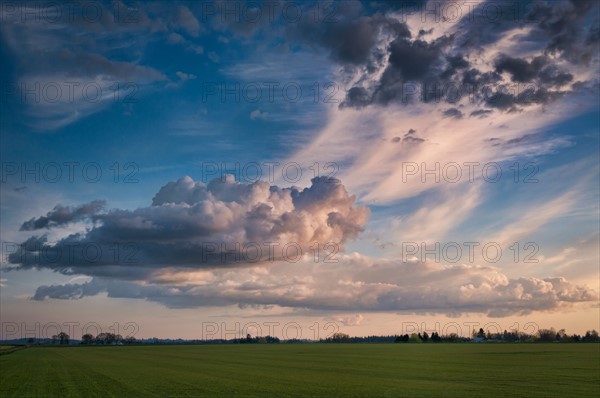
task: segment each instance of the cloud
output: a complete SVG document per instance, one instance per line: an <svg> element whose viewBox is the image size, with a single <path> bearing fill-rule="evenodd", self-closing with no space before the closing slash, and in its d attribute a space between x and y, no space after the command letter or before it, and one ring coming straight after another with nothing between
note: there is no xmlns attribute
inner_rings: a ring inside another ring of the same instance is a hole
<svg viewBox="0 0 600 398"><path fill-rule="evenodd" d="M185 43L187 42L185 38L179 34L174 32L171 32L167 37L167 41L172 44L176 44Z"/></svg>
<svg viewBox="0 0 600 398"><path fill-rule="evenodd" d="M389 260L374 260L355 254L345 256L336 264L316 264L310 258L294 264L276 264L267 268L257 267L234 270L214 270L196 280L191 275L186 284L172 284L168 270L162 275L156 275L152 282L135 282L96 278L87 283L47 286L39 287L33 298L37 300L80 298L106 292L109 297L142 299L158 302L170 308L193 308L206 306L243 305L276 305L284 307L324 311L373 312L390 311L397 312L446 314L479 313L494 317L529 314L534 311L556 311L570 308L577 304L590 305L599 298L596 292L584 286L577 286L562 278L509 278L496 268L476 266L447 266L436 263L405 263ZM342 317L347 324L360 324L362 315Z"/></svg>
<svg viewBox="0 0 600 398"><path fill-rule="evenodd" d="M455 108L449 108L443 112L443 116L446 117L450 117L458 119L461 119L463 116L463 114L459 109Z"/></svg>
<svg viewBox="0 0 600 398"><path fill-rule="evenodd" d="M516 160L522 156L549 154L570 143L565 137L544 136L543 132L567 118L592 108L598 101L590 96L588 101L572 94L549 106L533 106L522 112L487 112L490 108L481 109L478 104L466 104L459 110L465 115L475 114L471 117L453 118L440 116L449 108L445 102L433 103L419 103L409 107L401 104L390 104L385 108L372 106L361 109L329 107L327 121L313 140L286 159L301 164L312 164L326 160L341 166L339 176L352 192L356 193L360 200L368 204L393 204L405 199L416 197L426 192L434 194L448 186L456 186L466 190L465 185L469 179L465 163L473 162L478 165L473 178L481 179L483 165L490 162L506 162ZM455 163L461 166L461 179L451 182L441 176L441 171ZM504 143L524 136L530 138L513 145L493 145L492 138L502 138L496 143ZM425 169L439 170L438 178L431 175L425 179ZM414 175L406 171L410 164L415 167ZM393 137L402 137L402 143L393 142ZM391 145L380 145L385 139ZM413 134L407 135L409 129L415 130Z"/></svg>
<svg viewBox="0 0 600 398"><path fill-rule="evenodd" d="M196 79L198 77L192 74L188 74L177 70L176 75L181 81L192 80Z"/></svg>
<svg viewBox="0 0 600 398"><path fill-rule="evenodd" d="M552 269L554 273L560 274L567 278L573 279L584 282L596 280L595 288L600 288L597 282L598 270L597 264L600 263L600 235L596 232L590 237L579 241L579 239L572 244L564 247L557 252L550 256L540 256L540 265Z"/></svg>
<svg viewBox="0 0 600 398"><path fill-rule="evenodd" d="M562 105L587 90L597 97L597 87L590 83L597 57L598 30L589 23L598 9L577 1L534 2L531 21L519 25L504 15L496 24L459 23L414 29L414 20L404 23L395 18L387 1L367 5L381 13L365 16L362 3L348 1L339 4L338 22L313 24L309 17L285 26L287 36L324 54L336 63L344 96L343 106L331 110L325 128L295 155L302 165L325 159L340 165L345 186L337 179L315 179L308 189L282 188L265 183L239 184L230 177L204 184L187 177L166 184L155 194L151 205L132 210L94 208L93 202L75 207L57 206L45 215L22 223L21 230L43 232L90 219L94 224L51 245L46 235L29 237L9 259L20 268L46 268L70 275L91 275L91 281L39 287L33 299L75 299L107 292L109 296L145 299L173 307L195 307L213 305L273 305L339 312L394 311L447 313L474 312L495 316L557 310L598 300L596 292L560 277L521 277L490 267L413 263L343 254L337 264L311 262L313 243L343 245L363 231L369 212L347 192L357 193L363 202L387 204L424 194L418 210L398 220L397 233L423 241L442 236L466 220L486 196L479 180L471 186L455 184L455 189L421 179L422 173L403 180L402 165L409 162L429 168L442 159L451 162L503 162L524 155L544 155L565 144L565 140L543 136L539 132L584 108L582 104L569 108ZM160 32L162 39L200 54L205 50L188 37L198 37L203 29L189 8L179 4L162 18L155 18L157 8L134 27L118 26L105 22L81 35L82 44L97 36L101 44L88 51L85 46L62 49L70 31L66 26L39 26L24 34L10 21L0 28L6 41L24 63L22 82L94 82L113 95L109 87L115 80L134 81L148 87L167 79L162 72L139 63L150 32ZM576 203L567 193L548 203L536 202L535 211L499 229L491 238L510 245L515 237L523 237L561 215ZM45 130L67 125L108 105L110 95L97 103L43 104L33 110ZM221 71L287 79L292 68L281 67L280 54L271 62L260 57L254 63L238 63ZM473 96L454 103L445 93L434 96L435 85L451 82L480 88L488 84L500 91L491 97L476 89ZM298 262L285 261L285 254L268 250L295 242L305 254ZM114 59L110 43L127 43L132 56ZM101 247L101 256L90 262L80 247ZM131 250L132 263L115 256L114 246ZM363 316L337 316L340 322L359 325ZM301 67L322 73L307 57L296 63ZM552 264L569 261L570 251L547 260ZM256 27L231 24L230 29L254 33ZM267 118L267 112L257 109L250 113L251 120ZM425 89L405 102L406 88ZM197 77L180 71L174 73L182 82ZM524 91L514 91L515 83L533 83ZM248 250L257 246L263 250L250 260ZM209 50L208 59L219 63L219 55ZM138 38L134 45L121 39L125 36ZM49 56L37 57L44 49ZM270 109L272 121L278 114Z"/></svg>
<svg viewBox="0 0 600 398"><path fill-rule="evenodd" d="M41 286L37 288L35 294L32 298L35 300L42 300L47 297L58 299L72 299L81 298L85 296L92 296L100 293L102 289L95 284L86 282L82 284L70 284L47 286Z"/></svg>
<svg viewBox="0 0 600 398"><path fill-rule="evenodd" d="M98 214L104 209L105 201L101 200L96 200L89 203L74 208L67 206L58 205L44 216L37 218L33 218L23 223L20 229L22 231L30 231L42 229L48 229L87 219Z"/></svg>
<svg viewBox="0 0 600 398"><path fill-rule="evenodd" d="M202 30L199 22L187 6L179 5L177 8L176 15L173 21L175 25L181 28L188 34L193 37L197 37Z"/></svg>
<svg viewBox="0 0 600 398"><path fill-rule="evenodd" d="M574 90L577 77L589 85L595 79L590 70L576 76L582 65L598 62L598 55L594 48L600 37L597 24L598 8L575 1L539 1L521 14L519 22L507 11L490 24L484 1L475 6L471 15L464 15L457 23L439 23L429 30L430 35L419 34L415 37L417 26L424 26L420 12L402 16L403 22L390 23L391 13L366 16L355 13L343 14L338 27L327 27L327 40L320 37L318 28L311 29L309 36L313 42L330 50L330 57L344 67L344 80L351 83L346 89L346 96L340 107L362 108L372 105L388 106L392 103L410 104L417 100L422 102L455 101L454 91L445 89L449 85L458 86L473 93L479 103L504 111L511 112L538 104L547 104ZM510 93L515 89L508 83L535 83L535 87L521 95ZM499 9L508 9L515 5L508 1L502 1L497 5ZM488 85L499 92L497 96L490 98ZM503 79L503 74L507 74L510 79ZM494 70L488 67L494 63ZM521 19L527 23L520 24Z"/></svg>
<svg viewBox="0 0 600 398"><path fill-rule="evenodd" d="M204 53L204 48L200 45L198 45L188 40L181 35L175 32L172 32L167 35L167 42L171 44L184 45L187 50L199 55Z"/></svg>
<svg viewBox="0 0 600 398"><path fill-rule="evenodd" d="M511 80L515 82L526 83L535 80L541 84L561 86L573 81L573 75L569 73L560 71L560 69L554 65L547 65L551 62L548 57L540 56L535 57L530 61L501 54L499 58L495 61L495 71L499 73L508 72L511 76Z"/></svg>
<svg viewBox="0 0 600 398"><path fill-rule="evenodd" d="M220 58L218 54L212 51L209 51L207 55L210 60L215 63L219 63L220 62Z"/></svg>
<svg viewBox="0 0 600 398"><path fill-rule="evenodd" d="M572 0L568 1L546 2L536 2L530 17L538 22L537 28L549 38L546 48L547 53L559 55L570 62L588 64L597 51L598 37L598 7L592 2ZM589 23L591 18L596 18L593 24L586 24L586 19Z"/></svg>
<svg viewBox="0 0 600 398"><path fill-rule="evenodd" d="M326 320L340 324L344 326L356 326L361 325L365 317L361 314L354 314L356 315L346 316L342 315L330 317L326 318Z"/></svg>
<svg viewBox="0 0 600 398"><path fill-rule="evenodd" d="M202 46L198 45L194 45L189 48L194 52L194 53L200 55L204 53L204 48Z"/></svg>
<svg viewBox="0 0 600 398"><path fill-rule="evenodd" d="M256 109L250 113L250 118L253 120L257 120L261 119L262 120L266 120L268 117L268 112L264 111L259 110L261 109Z"/></svg>
<svg viewBox="0 0 600 398"><path fill-rule="evenodd" d="M145 49L161 38L171 44L183 45L189 51L200 54L204 51L202 46L192 41L204 30L188 6L178 5L169 8L157 3L149 3L133 8L117 0L108 4L98 3L98 12L91 16L82 4L73 4L69 8L53 7L59 11L57 18L50 18L47 7L37 7L31 4L23 4L18 13L5 8L0 10L3 23L0 28L2 41L11 52L18 72L15 78L15 99L23 98L27 92L37 91L36 100L23 101L26 113L25 122L38 131L52 131L72 124L83 118L105 109L115 102L132 103L151 91L171 86L163 72L143 63ZM59 87L63 94L54 97L55 87ZM23 15L27 15L27 21L21 21Z"/></svg>
<svg viewBox="0 0 600 398"><path fill-rule="evenodd" d="M137 279L164 267L204 268L244 266L295 257L299 253L308 253L315 243L321 246L331 244L341 251L345 242L357 237L367 220L370 211L365 207L355 205L355 197L349 195L339 180L325 177L314 178L310 187L300 190L296 188L280 188L261 181L250 184L240 184L230 175L210 181L207 185L185 177L162 186L152 201L152 206L129 210L114 209L100 215L97 201L74 209L58 206L46 216L31 220L23 224L25 230L54 227L92 216L95 224L85 231L70 235L53 245L48 244L45 236L34 236L22 243L19 251L9 256L9 261L23 268L40 267L52 269L68 274L80 274L94 276L114 276ZM122 250L129 250L129 259L115 260L115 244ZM90 246L94 249L93 262L89 258Z"/></svg>
<svg viewBox="0 0 600 398"><path fill-rule="evenodd" d="M480 109L478 110L473 111L470 113L470 117L475 117L484 118L488 116L488 115L494 111L487 109Z"/></svg>
<svg viewBox="0 0 600 398"><path fill-rule="evenodd" d="M379 36L383 33L401 37L410 37L410 32L405 24L395 19L378 14L371 16L358 16L356 10L345 10L337 9L336 14L337 19L333 24L321 21L314 21L309 18L305 18L298 24L288 26L288 35L293 39L298 39L313 45L318 45L327 50L331 59L340 63L357 65L367 63L370 59L378 41Z"/></svg>
<svg viewBox="0 0 600 398"><path fill-rule="evenodd" d="M482 203L482 194L483 186L480 182L469 186L458 186L446 185L434 199L422 202L418 208L408 215L394 218L392 222L394 232L390 234L400 242L439 242L447 236L448 232L460 225L460 223L469 218L470 213Z"/></svg>
<svg viewBox="0 0 600 398"><path fill-rule="evenodd" d="M140 53L153 34L167 31L166 26L158 19L151 18L143 8L136 9L134 21L126 20L125 16L130 16L130 10L118 1L110 7L99 3L98 17L90 20L87 13L76 4L73 9L64 9L57 19L48 18L46 7L26 7L20 10L28 15L26 23L20 21L21 12L11 12L3 8L1 32L2 41L10 50L15 63L15 69L19 71L15 78L14 98L22 104L26 114L25 122L37 131L52 131L76 122L82 118L105 109L112 103L140 98L126 97L134 91L137 96L152 89L154 84L167 81L165 75L152 67L139 64ZM114 47L117 42L129 52L116 51ZM115 53L127 54L116 58Z"/></svg>

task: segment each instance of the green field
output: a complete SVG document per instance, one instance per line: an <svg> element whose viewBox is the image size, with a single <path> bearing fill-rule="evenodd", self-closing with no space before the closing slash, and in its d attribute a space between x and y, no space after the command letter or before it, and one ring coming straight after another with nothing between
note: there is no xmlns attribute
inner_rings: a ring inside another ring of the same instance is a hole
<svg viewBox="0 0 600 398"><path fill-rule="evenodd" d="M600 344L268 344L237 345L69 347L32 347L0 356L0 397L54 396L59 397L116 397L217 396L230 397L253 396L294 397L301 396L378 397L447 396L600 397Z"/></svg>

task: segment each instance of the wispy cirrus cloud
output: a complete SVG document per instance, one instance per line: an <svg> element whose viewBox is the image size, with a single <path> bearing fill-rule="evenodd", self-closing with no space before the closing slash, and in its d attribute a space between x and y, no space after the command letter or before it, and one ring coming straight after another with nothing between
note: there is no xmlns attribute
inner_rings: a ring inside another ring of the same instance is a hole
<svg viewBox="0 0 600 398"><path fill-rule="evenodd" d="M55 3L27 3L13 9L9 7L2 7L2 39L12 55L18 70L6 88L7 94L26 109L30 127L38 131L54 131L107 108L114 103L136 103L141 96L159 87L165 87L168 81L164 73L150 66L143 65L141 61L143 50L156 34L166 34L172 26L195 32L188 14L182 12L170 26L154 15L151 9L137 8L133 10L119 1L110 5L97 3L97 14L92 18L82 11L85 3L75 3L62 7ZM74 41L70 39L74 36L78 38Z"/></svg>

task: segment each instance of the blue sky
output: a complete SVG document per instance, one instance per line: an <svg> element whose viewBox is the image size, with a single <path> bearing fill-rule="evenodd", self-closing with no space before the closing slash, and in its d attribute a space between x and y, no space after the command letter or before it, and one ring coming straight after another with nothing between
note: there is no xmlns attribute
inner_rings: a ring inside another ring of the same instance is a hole
<svg viewBox="0 0 600 398"><path fill-rule="evenodd" d="M208 320L276 320L306 324L333 322L351 334L394 333L401 322L495 321L507 328L514 323L562 327L579 332L598 327L599 223L598 3L560 1L521 3L485 0L468 9L456 3L430 0L419 2L257 2L76 2L72 7L40 2L1 2L1 142L2 322L139 323L141 336L190 337ZM40 252L64 253L69 246L99 249L98 259L89 262L81 252L68 259L48 260ZM270 258L264 250L270 244L298 249L304 254L293 262L280 251ZM122 250L133 247L134 264L110 256L115 245ZM254 244L264 249L255 261L234 257ZM223 245L230 257L214 254L212 245ZM471 259L466 248L475 245ZM455 247L463 253L454 260Z"/></svg>

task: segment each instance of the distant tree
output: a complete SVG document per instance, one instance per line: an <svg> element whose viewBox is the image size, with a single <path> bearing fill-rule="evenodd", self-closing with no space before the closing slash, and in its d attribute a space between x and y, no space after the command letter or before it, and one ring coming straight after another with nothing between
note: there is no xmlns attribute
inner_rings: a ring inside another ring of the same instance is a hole
<svg viewBox="0 0 600 398"><path fill-rule="evenodd" d="M69 339L70 339L69 335L64 332L60 332L57 336L57 337L59 344L69 344Z"/></svg>
<svg viewBox="0 0 600 398"><path fill-rule="evenodd" d="M95 338L95 342L96 344L100 344L102 345L107 344L108 336L107 338L107 333L101 332L103 333L99 333Z"/></svg>
<svg viewBox="0 0 600 398"><path fill-rule="evenodd" d="M113 344L121 340L123 336L110 333L102 332L96 336L95 341L97 344L108 345ZM156 338L152 338L154 339L154 343L158 343L158 339Z"/></svg>
<svg viewBox="0 0 600 398"><path fill-rule="evenodd" d="M557 334L553 327L549 329L540 329L538 332L539 337L539 341L544 342L551 342L555 340Z"/></svg>
<svg viewBox="0 0 600 398"><path fill-rule="evenodd" d="M449 335L443 336L441 337L441 341L450 342L455 342L459 341L460 337L457 333L452 333Z"/></svg>
<svg viewBox="0 0 600 398"><path fill-rule="evenodd" d="M505 330L504 331L502 335L502 340L506 342L513 342L518 340L519 339L518 332L515 330L509 332Z"/></svg>
<svg viewBox="0 0 600 398"><path fill-rule="evenodd" d="M409 339L410 344L411 343L421 343L422 341L420 334L412 333Z"/></svg>
<svg viewBox="0 0 600 398"><path fill-rule="evenodd" d="M131 336L127 336L123 341L124 344L132 344L136 342L136 341L135 337Z"/></svg>
<svg viewBox="0 0 600 398"><path fill-rule="evenodd" d="M581 341L588 342L596 342L600 341L600 339L597 331L595 330L590 330L592 331L587 331L583 338L582 337Z"/></svg>
<svg viewBox="0 0 600 398"><path fill-rule="evenodd" d="M428 332L424 332L422 336L422 338L423 342L427 342L429 339L430 338L428 334L426 333Z"/></svg>
<svg viewBox="0 0 600 398"><path fill-rule="evenodd" d="M396 337L394 341L398 343L403 342L407 342L409 341L409 337L408 334L406 334L397 336Z"/></svg>
<svg viewBox="0 0 600 398"><path fill-rule="evenodd" d="M408 334L406 334L397 336L396 337L394 341L397 343L404 343L409 341L409 337Z"/></svg>
<svg viewBox="0 0 600 398"><path fill-rule="evenodd" d="M88 333L89 334L84 334L81 339L81 344L85 344L90 345L88 344L93 344L94 340L94 339L93 335Z"/></svg>
<svg viewBox="0 0 600 398"><path fill-rule="evenodd" d="M350 340L350 336L347 334L339 332L335 332L330 338L332 342L349 342Z"/></svg>
<svg viewBox="0 0 600 398"><path fill-rule="evenodd" d="M483 328L480 328L478 333L476 337L480 338L484 338L486 337L485 334L485 330L484 332Z"/></svg>
<svg viewBox="0 0 600 398"><path fill-rule="evenodd" d="M562 341L562 339L559 333L557 333L555 337L555 341L559 341L558 342Z"/></svg>

